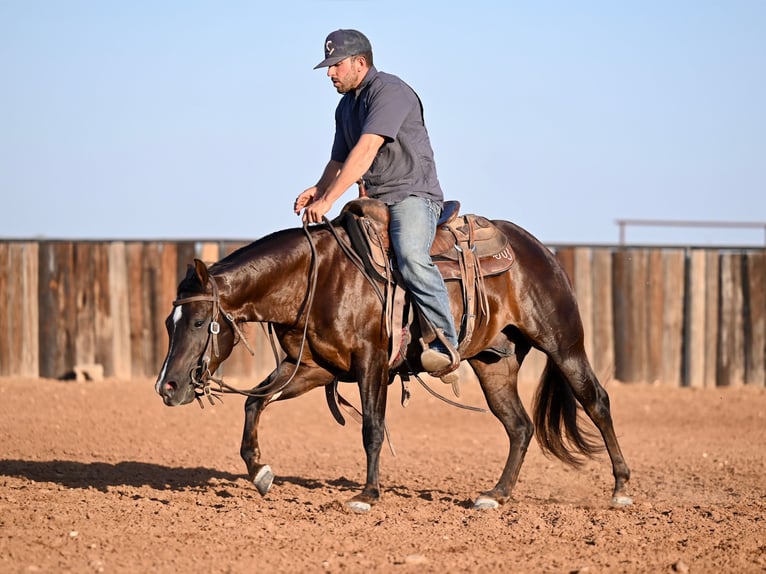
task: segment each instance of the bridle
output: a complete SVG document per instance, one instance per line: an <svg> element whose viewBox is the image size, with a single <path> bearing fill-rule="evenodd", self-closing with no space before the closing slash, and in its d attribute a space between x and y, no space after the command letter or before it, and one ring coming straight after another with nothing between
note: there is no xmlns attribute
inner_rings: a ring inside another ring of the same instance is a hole
<svg viewBox="0 0 766 574"><path fill-rule="evenodd" d="M211 293L175 299L172 304L175 307L194 302L210 302L212 306L211 318L206 345L196 364L190 371L189 375L196 399L201 407L204 408L201 398L206 397L212 405L215 399L222 400L220 393L233 393L255 398L263 398L281 391L294 379L300 366L308 329L308 319L305 323L298 358L295 369L289 378L277 388L273 388L268 384L258 389L245 390L236 388L213 376L209 368L212 353L216 358L220 356L218 338L221 327L218 319L221 315L232 328L235 334L234 347L241 341L254 358L255 353L233 315L222 308L218 286L213 276L209 274L207 283L211 288ZM310 274L308 299L305 312L307 317L312 307L317 283L317 257L315 245L306 224L303 225L311 248L312 260ZM275 343L271 323L268 323L268 334L276 364L280 364L279 352ZM210 386L214 384L218 386L214 391Z"/></svg>
<svg viewBox="0 0 766 574"><path fill-rule="evenodd" d="M211 390L211 383L217 383L222 392L225 388L222 380L214 378L208 367L212 356L220 357L218 337L221 329L219 318L220 314L232 328L235 333L234 346L241 340L251 354L256 355L231 313L224 311L221 306L220 297L218 286L214 278L209 275L208 284L211 288L211 293L179 298L173 301L173 308L194 302L211 302L212 310L207 339L205 347L196 364L190 371L190 379L195 393L195 397L202 407L201 397L206 396L212 405L214 398L221 398Z"/></svg>

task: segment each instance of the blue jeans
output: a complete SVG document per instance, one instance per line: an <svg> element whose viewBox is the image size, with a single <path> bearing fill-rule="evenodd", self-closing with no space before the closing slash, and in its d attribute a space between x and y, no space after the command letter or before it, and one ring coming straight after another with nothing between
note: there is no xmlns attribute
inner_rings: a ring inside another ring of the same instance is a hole
<svg viewBox="0 0 766 574"><path fill-rule="evenodd" d="M443 278L431 259L430 252L441 210L440 206L430 199L414 196L410 196L399 202L389 206L390 218L389 231L392 247L405 285L423 314L436 328L443 330L446 339L457 349L457 337L449 302L449 298Z"/></svg>

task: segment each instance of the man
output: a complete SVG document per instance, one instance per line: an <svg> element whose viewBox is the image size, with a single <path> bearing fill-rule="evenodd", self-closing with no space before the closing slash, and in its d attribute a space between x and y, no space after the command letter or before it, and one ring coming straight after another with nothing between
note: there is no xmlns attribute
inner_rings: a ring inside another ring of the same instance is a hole
<svg viewBox="0 0 766 574"><path fill-rule="evenodd" d="M303 220L308 223L318 223L342 194L357 181L368 196L385 202L389 206L390 218L389 232L392 247L405 285L423 314L444 338L435 340L422 352L421 361L424 370L442 377L443 382L452 383L457 380L457 337L444 280L428 255L442 208L443 194L437 177L432 150L423 117L422 105L416 93L398 77L377 71L373 64L372 48L367 38L359 30L341 29L328 34L325 44L325 59L314 68L327 68L327 74L338 92L343 95L335 111L336 131L330 159L318 183L302 192L295 201L294 209L296 214L303 210Z"/></svg>

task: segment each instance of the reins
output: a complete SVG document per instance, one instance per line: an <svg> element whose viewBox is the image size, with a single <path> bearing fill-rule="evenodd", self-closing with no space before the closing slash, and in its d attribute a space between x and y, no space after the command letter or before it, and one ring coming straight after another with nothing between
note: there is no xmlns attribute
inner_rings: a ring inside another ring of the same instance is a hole
<svg viewBox="0 0 766 574"><path fill-rule="evenodd" d="M239 389L224 382L222 378L213 376L209 369L211 346L214 357L219 357L218 336L220 332L219 313L223 316L236 334L234 345L242 341L251 355L255 357L255 352L247 340L232 314L224 310L221 305L219 289L214 277L210 274L207 281L211 286L211 294L196 295L174 300L173 307L199 301L212 303L212 312L206 345L197 365L191 369L190 376L198 404L204 409L202 397L206 397L213 406L215 399L222 401L220 393L238 394L253 398L264 398L282 391L294 380L300 367L307 338L308 324L308 317L313 306L316 291L318 271L318 261L316 247L308 227L304 221L303 227L311 250L311 262L307 297L305 304L306 319L304 325L298 357L294 370L288 379L277 387L272 389L271 383L249 390ZM382 304L387 305L387 298L381 292L375 281L367 272L357 253L345 243L327 218L323 216L323 222L330 230L343 252L352 262L373 287ZM434 390L420 378L418 374L405 359L405 363L409 371L424 388L433 396L452 406L471 411L486 412L483 408L466 405L450 400ZM274 340L271 322L268 326L269 339L277 367L282 363ZM402 405L406 406L405 395L409 397L409 391L402 379L403 391ZM350 403L343 399L340 404ZM218 388L212 389L213 383Z"/></svg>
<svg viewBox="0 0 766 574"><path fill-rule="evenodd" d="M313 305L316 289L318 270L316 248L305 222L303 228L307 236L311 251L311 265L308 294L306 302L306 317L298 357L294 371L287 380L276 388L272 388L270 384L248 390L239 389L224 382L222 378L214 377L209 369L211 347L215 357L219 357L218 336L220 332L219 312L223 311L223 315L236 334L234 346L241 340L253 357L255 353L231 313L222 310L217 283L211 274L208 278L212 294L190 296L173 301L173 307L198 301L211 302L213 307L206 346L197 365L191 370L190 375L196 398L200 407L205 408L200 397L206 396L210 403L214 405L214 399L222 400L218 393L238 394L254 398L263 398L280 392L292 382L300 367L308 331L308 316ZM269 325L269 338L277 366L280 364L279 354L274 341L270 322ZM211 389L212 384L218 385L216 390Z"/></svg>

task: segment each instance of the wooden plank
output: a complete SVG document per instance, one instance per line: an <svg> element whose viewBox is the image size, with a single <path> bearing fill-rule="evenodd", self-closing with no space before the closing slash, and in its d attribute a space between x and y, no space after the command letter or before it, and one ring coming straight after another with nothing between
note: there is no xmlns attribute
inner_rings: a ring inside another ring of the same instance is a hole
<svg viewBox="0 0 766 574"><path fill-rule="evenodd" d="M702 250L692 250L690 255L687 294L687 307L686 324L687 342L685 351L686 373L685 385L696 388L704 386L707 355L705 347L705 337L707 326L706 315L706 253Z"/></svg>
<svg viewBox="0 0 766 574"><path fill-rule="evenodd" d="M4 290L6 294L4 313L4 335L3 370L12 375L35 377L39 376L39 339L38 335L39 321L37 305L39 248L35 242L11 242L3 255L4 263Z"/></svg>
<svg viewBox="0 0 766 574"><path fill-rule="evenodd" d="M39 344L42 351L40 356L39 367L41 377L55 377L55 357L59 354L50 352L49 350L57 347L56 335L57 331L57 322L53 320L56 316L57 307L55 294L58 286L54 273L55 269L55 254L54 243L43 241L39 246L38 308L39 312ZM0 257L0 269L2 269L2 257ZM0 244L0 253L2 253L3 244Z"/></svg>
<svg viewBox="0 0 766 574"><path fill-rule="evenodd" d="M589 247L574 249L574 285L580 313L584 330L584 344L586 353L588 357L593 357L594 351L593 312L593 285L591 259L592 251Z"/></svg>
<svg viewBox="0 0 766 574"><path fill-rule="evenodd" d="M647 284L648 254L646 250L632 249L620 249L613 254L614 282L615 344L615 374L617 379L624 382L644 382L648 380L647 315Z"/></svg>
<svg viewBox="0 0 766 574"><path fill-rule="evenodd" d="M95 363L96 348L95 333L95 309L94 302L95 298L93 281L94 267L93 255L94 249L91 243L77 241L74 245L74 266L73 270L76 317L74 336L75 346L75 361L73 366L82 365L90 365Z"/></svg>
<svg viewBox="0 0 766 574"><path fill-rule="evenodd" d="M130 313L130 335L131 365L132 375L140 377L146 376L145 366L149 353L149 337L144 325L145 317L148 313L148 299L143 279L144 268L143 243L139 242L126 243L128 284L127 288Z"/></svg>
<svg viewBox="0 0 766 574"><path fill-rule="evenodd" d="M685 281L686 256L684 250L676 249L674 250L665 250L663 254L663 319L661 364L660 377L663 382L677 386L682 386L683 349L684 345L684 307L685 295L684 291Z"/></svg>
<svg viewBox="0 0 766 574"><path fill-rule="evenodd" d="M745 321L746 335L746 361L745 384L763 388L766 384L766 251L751 251L746 254L746 265L747 281L745 285L747 290Z"/></svg>
<svg viewBox="0 0 766 574"><path fill-rule="evenodd" d="M14 374L19 374L21 367L20 355L21 351L21 344L20 329L23 318L20 307L20 303L23 297L21 275L19 271L21 257L20 243L14 242L9 244L7 271L7 291L8 295L4 312L5 317L4 322L7 330L6 334L8 350L8 372Z"/></svg>
<svg viewBox="0 0 766 574"><path fill-rule="evenodd" d="M718 384L726 386L738 386L744 384L745 367L744 334L743 263L743 257L741 253L724 253L721 257L720 281L721 287L721 307L719 341L720 352L718 366Z"/></svg>
<svg viewBox="0 0 766 574"><path fill-rule="evenodd" d="M104 374L125 380L130 379L132 375L131 355L130 318L130 305L128 293L128 272L126 246L123 241L116 241L109 244L108 249L109 268L108 273L108 280L110 296L109 300L112 329L111 349L112 363L112 369Z"/></svg>
<svg viewBox="0 0 766 574"><path fill-rule="evenodd" d="M720 254L716 251L709 251L705 252L706 262L705 268L706 272L705 282L706 286L705 296L706 300L706 317L705 321L706 325L704 347L708 357L705 367L704 378L704 387L709 388L716 387L718 380L718 359L720 352L718 337L720 327L719 320L720 309L721 305L719 275L721 263Z"/></svg>
<svg viewBox="0 0 766 574"><path fill-rule="evenodd" d="M93 265L93 296L95 363L101 365L105 376L112 376L114 372L114 358L112 346L113 334L113 327L109 271L109 244L105 242L96 242L91 244Z"/></svg>
<svg viewBox="0 0 766 574"><path fill-rule="evenodd" d="M614 375L614 319L612 293L612 254L610 249L599 248L593 250L592 269L592 287L593 291L592 308L593 353L591 359L595 371L602 382L611 379Z"/></svg>
<svg viewBox="0 0 766 574"><path fill-rule="evenodd" d="M37 242L28 242L23 244L22 250L23 298L19 305L23 315L22 330L22 353L21 360L22 364L21 375L35 378L39 377L39 320L38 297L39 263L39 246Z"/></svg>
<svg viewBox="0 0 766 574"><path fill-rule="evenodd" d="M646 380L653 382L662 382L662 376L664 313L664 278L663 274L664 254L662 250L657 248L647 250L648 262L648 279L646 287L647 296L646 305L646 345L647 351Z"/></svg>
<svg viewBox="0 0 766 574"><path fill-rule="evenodd" d="M686 385L698 388L713 388L717 383L717 368L719 352L718 340L720 299L719 278L720 260L718 251L696 249L691 252L689 264L687 295L686 344L685 352L686 358Z"/></svg>
<svg viewBox="0 0 766 574"><path fill-rule="evenodd" d="M39 303L40 315L39 320L40 344L42 351L40 363L40 375L45 377L59 378L72 374L75 362L75 337L77 312L75 302L74 275L74 242L51 242L41 245L40 256Z"/></svg>
<svg viewBox="0 0 766 574"><path fill-rule="evenodd" d="M626 327L628 318L628 310L630 302L629 295L629 283L628 250L623 248L612 253L613 279L613 302L615 333L615 377L621 381L626 381L628 377L632 377L630 355L630 343L628 331Z"/></svg>
<svg viewBox="0 0 766 574"><path fill-rule="evenodd" d="M157 324L164 322L165 315L160 310L161 284L161 248L159 243L153 242L145 242L143 246L142 282L145 305L142 329L145 334L146 353L142 367L143 376L155 377L159 371L161 361L165 353L167 338L162 343L159 334ZM162 333L165 333L163 324Z"/></svg>

